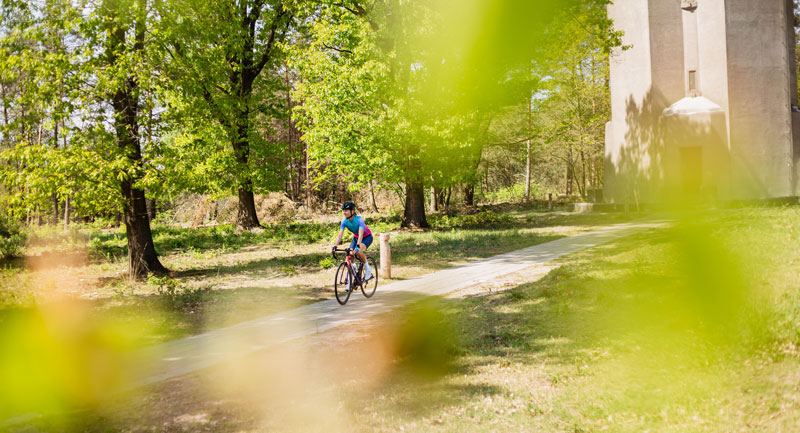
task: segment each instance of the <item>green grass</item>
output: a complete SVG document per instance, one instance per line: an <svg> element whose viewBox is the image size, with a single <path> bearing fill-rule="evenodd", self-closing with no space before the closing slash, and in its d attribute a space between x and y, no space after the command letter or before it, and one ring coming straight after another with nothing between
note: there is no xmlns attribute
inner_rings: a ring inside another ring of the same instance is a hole
<svg viewBox="0 0 800 433"><path fill-rule="evenodd" d="M291 393L300 402L284 409L302 408L303 392L338 396L325 413L345 421L346 431L463 432L527 431L536 432L762 432L795 431L800 422L800 333L800 207L770 209L749 209L677 215L675 226L646 232L559 259L562 265L537 282L521 281L510 290L462 299L433 298L395 311L359 330L373 336L359 336L348 342L332 342L318 354L341 349L343 365L328 366L323 355L317 368L327 368L325 386ZM563 236L596 223L621 221L624 216L551 216L512 211L508 227L492 230L462 229L398 234L394 245L410 263L434 261L433 267L519 246L513 242L539 242L554 236ZM177 415L203 413L210 417L209 424L179 426L185 430L248 431L268 425L284 411L270 408L262 413L245 396L205 394L190 380L169 383L165 388L182 387L172 398L163 391L137 410L156 410L172 428ZM163 315L165 328L191 327L191 321L179 318L200 299L247 316L251 297L284 294L244 287L233 291L208 292L175 286L171 293L173 308ZM124 431L140 425L157 429L168 424L148 424L122 404L94 422L91 431ZM393 355L384 374L364 379L354 360L365 359L376 340ZM274 270L293 263L290 258L267 262ZM297 419L314 418L314 414L300 412ZM328 333L331 340L345 329Z"/></svg>
<svg viewBox="0 0 800 433"><path fill-rule="evenodd" d="M190 251L234 251L246 246L268 243L287 242L305 244L313 243L332 238L337 228L332 224L304 222L300 223L276 224L265 226L262 230L246 231L236 230L234 226L227 224L206 227L188 228L165 225L153 225L152 230L155 247L159 254ZM91 226L81 226L75 225L65 234L60 228L49 226L32 228L27 254L34 254L46 251L65 251L88 246L91 257L96 261L120 259L127 255L127 244L124 227L102 229Z"/></svg>
<svg viewBox="0 0 800 433"><path fill-rule="evenodd" d="M260 231L237 231L229 225L195 228L183 228L158 225L153 227L154 239L162 260L172 271L168 279L136 282L127 279L124 274L126 243L123 229L105 229L92 226L76 227L65 233L56 227L37 228L32 233L28 254L46 253L57 257L73 250L87 250L91 260L85 265L31 272L20 267L24 262L20 260L0 273L0 320L14 310L31 308L62 287L65 274L71 274L70 281L96 281L97 287L71 287L68 298L81 297L80 304L104 317L119 318L128 323L139 324L147 331L149 343L157 343L225 326L330 297L332 260L328 248L338 228L336 223L294 223L272 226ZM409 278L464 262L510 251L573 234L599 224L619 222L631 217L622 215L559 215L518 208L512 210L479 212L471 215L431 216L432 229L427 231L399 231L400 219L396 216L371 218L368 223L375 232L392 232L393 274L398 279ZM378 257L378 241L369 250ZM52 285L42 296L42 282Z"/></svg>
<svg viewBox="0 0 800 433"><path fill-rule="evenodd" d="M562 259L564 264L541 281L521 285L507 292L461 300L441 299L408 308L396 315L414 320L415 311L437 311L440 316L427 322L449 324L459 344L443 344L438 356L422 355L426 360L447 358L448 371L434 381L419 373L414 355L400 356L398 367L383 387L351 402L352 408L370 406L356 416L359 425L373 431L459 431L636 432L651 431L666 432L791 431L800 423L800 333L799 249L796 243L800 234L800 208L749 210L690 215L674 229L656 230Z"/></svg>
<svg viewBox="0 0 800 433"><path fill-rule="evenodd" d="M298 222L267 225L262 230L240 231L230 224L193 228L188 228L159 224L153 225L152 230L155 247L159 254L166 255L178 252L208 252L215 255L254 245L287 243L296 244L311 244L333 239L338 230L336 223ZM433 214L428 218L432 231L448 231L465 229L498 230L518 228L566 225L587 226L627 220L632 216L622 214L600 215L561 215L517 206L511 210L499 210L485 209L473 214ZM124 227L106 228L96 225L74 225L65 233L60 226L31 227L27 232L29 238L25 253L31 255L46 252L64 252L88 247L89 256L95 261L109 261L125 259L127 252L127 244ZM372 231L378 233L400 231L400 216L393 215L371 218L368 223Z"/></svg>
<svg viewBox="0 0 800 433"><path fill-rule="evenodd" d="M290 223L270 225L259 231L238 231L231 225L221 225L208 227L190 228L183 228L161 225L153 227L153 239L156 250L161 254L167 254L179 251L196 251L217 250L221 252L237 250L245 246L267 243L286 242L309 244L333 237L333 230L331 225L315 223ZM91 236L91 241L90 245L92 253L100 257L112 257L119 258L127 255L127 247L124 230L117 230L112 232L102 233L95 232Z"/></svg>

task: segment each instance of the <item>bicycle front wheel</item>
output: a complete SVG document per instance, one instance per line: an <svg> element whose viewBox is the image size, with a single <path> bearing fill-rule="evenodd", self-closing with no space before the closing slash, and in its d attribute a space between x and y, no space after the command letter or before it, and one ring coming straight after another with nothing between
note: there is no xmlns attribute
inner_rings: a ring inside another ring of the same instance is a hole
<svg viewBox="0 0 800 433"><path fill-rule="evenodd" d="M351 291L353 279L350 269L346 263L341 263L337 269L335 279L334 289L336 298L340 305L345 305L349 298Z"/></svg>
<svg viewBox="0 0 800 433"><path fill-rule="evenodd" d="M373 296L376 290L378 283L378 276L379 270L378 265L372 257L368 257L368 261L372 270L372 277L368 280L362 282L361 288L362 292L365 297L369 298Z"/></svg>

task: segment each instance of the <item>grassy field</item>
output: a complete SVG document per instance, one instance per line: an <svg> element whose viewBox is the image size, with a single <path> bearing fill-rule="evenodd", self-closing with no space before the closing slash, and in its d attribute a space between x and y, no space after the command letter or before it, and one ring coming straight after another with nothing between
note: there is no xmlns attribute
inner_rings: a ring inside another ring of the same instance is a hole
<svg viewBox="0 0 800 433"><path fill-rule="evenodd" d="M800 207L777 209L750 209L678 215L674 226L651 231L559 259L559 266L540 279L525 271L485 283L483 294L431 299L340 330L336 330L237 362L181 377L120 397L61 426L88 431L268 431L488 432L505 431L549 432L787 432L800 430L800 247ZM29 428L50 431L54 425L43 421Z"/></svg>
<svg viewBox="0 0 800 433"><path fill-rule="evenodd" d="M427 320L452 338L439 338L448 350L432 355L423 349L397 358L398 366L379 389L349 402L349 408L371 407L352 411L353 422L367 431L418 431L667 432L784 432L800 430L800 267L800 208L732 211L684 216L674 228L642 234L562 259L563 265L538 282L525 283L505 292L462 300L438 299L414 308L429 312ZM438 363L446 367L435 380L425 380L426 370ZM399 315L412 318L419 315L412 309ZM359 386L352 383L351 396Z"/></svg>
<svg viewBox="0 0 800 433"><path fill-rule="evenodd" d="M33 232L26 250L27 258L7 262L0 270L0 324L6 315L50 303L71 302L90 314L128 323L143 330L143 344L153 344L237 323L286 309L332 297L333 262L328 250L339 225L335 215L325 221L277 225L250 232L239 232L226 225L196 228L154 226L154 242L163 262L172 272L166 277L150 277L147 281L130 281L126 276L125 238L123 229L77 228L66 234L55 228L40 228ZM500 212L486 211L471 215L446 216L434 215L430 219L434 229L429 231L399 231L399 218L374 215L368 217L368 223L374 232L393 232L393 278L403 279L473 260L548 241L606 224L630 219L634 215L562 215L518 208ZM373 254L377 255L377 245L373 245Z"/></svg>

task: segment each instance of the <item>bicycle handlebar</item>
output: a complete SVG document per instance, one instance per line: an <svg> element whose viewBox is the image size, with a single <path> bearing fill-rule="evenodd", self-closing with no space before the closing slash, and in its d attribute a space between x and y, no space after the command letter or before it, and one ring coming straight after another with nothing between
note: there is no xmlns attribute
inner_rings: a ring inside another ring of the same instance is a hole
<svg viewBox="0 0 800 433"><path fill-rule="evenodd" d="M351 250L350 248L342 248L334 247L331 252L334 259L336 259L336 252L344 252L348 255Z"/></svg>
<svg viewBox="0 0 800 433"><path fill-rule="evenodd" d="M334 247L331 251L333 257L336 261L336 252L344 252L349 255L351 251L356 251L355 249L347 248L342 248ZM365 253L366 255L366 251L361 251Z"/></svg>

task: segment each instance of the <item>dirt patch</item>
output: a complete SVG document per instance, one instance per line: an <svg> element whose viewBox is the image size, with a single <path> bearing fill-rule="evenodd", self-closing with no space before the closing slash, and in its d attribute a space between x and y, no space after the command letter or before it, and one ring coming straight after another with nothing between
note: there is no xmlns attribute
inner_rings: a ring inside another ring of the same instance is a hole
<svg viewBox="0 0 800 433"><path fill-rule="evenodd" d="M81 267L89 264L89 259L87 254L83 251L72 251L66 252L63 251L59 252L46 252L33 256L28 256L24 258L25 266L28 270L35 271L60 267Z"/></svg>

